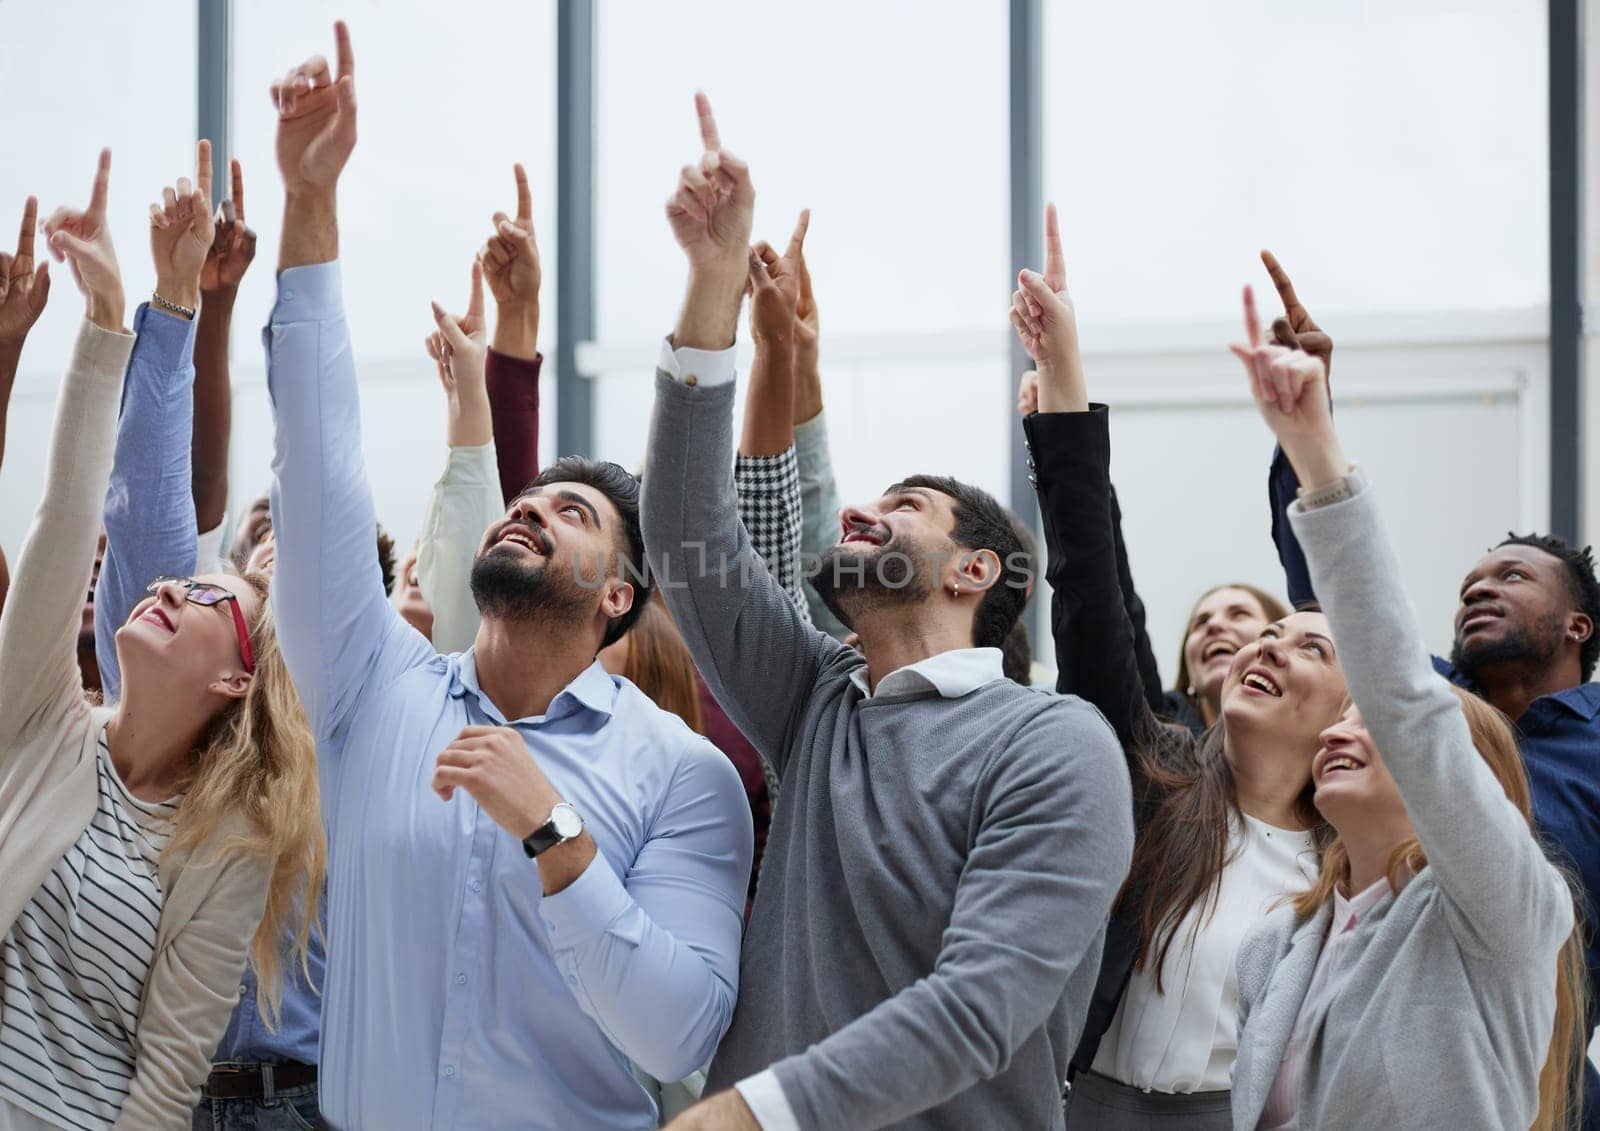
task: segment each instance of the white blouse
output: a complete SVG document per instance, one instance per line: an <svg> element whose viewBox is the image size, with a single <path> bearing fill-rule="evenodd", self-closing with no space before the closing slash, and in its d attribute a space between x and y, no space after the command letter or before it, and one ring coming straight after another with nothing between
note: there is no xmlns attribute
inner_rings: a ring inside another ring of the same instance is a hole
<svg viewBox="0 0 1600 1131"><path fill-rule="evenodd" d="M1312 832L1280 829L1244 814L1230 833L1227 859L1215 900L1203 900L1181 920L1161 972L1165 993L1157 993L1154 968L1134 972L1112 1022L1098 1048L1092 1071L1146 1091L1184 1093L1228 1090L1237 1047L1237 952L1247 931L1285 898L1309 889L1319 868Z"/></svg>

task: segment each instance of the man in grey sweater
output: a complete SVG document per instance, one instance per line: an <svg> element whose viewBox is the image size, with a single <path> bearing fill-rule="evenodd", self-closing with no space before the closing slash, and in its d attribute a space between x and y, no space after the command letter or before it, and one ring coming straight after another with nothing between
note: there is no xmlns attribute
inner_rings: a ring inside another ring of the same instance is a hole
<svg viewBox="0 0 1600 1131"><path fill-rule="evenodd" d="M753 556L736 510L732 477L733 336L748 273L766 270L748 251L754 195L747 165L722 149L704 96L699 97L704 158L683 171L667 217L690 262L688 293L674 334L662 349L642 508L648 556L678 624L714 694L783 782L741 964L741 1000L711 1070L710 1097L670 1125L677 1129L1061 1128L1061 1085L1095 982L1108 912L1129 865L1133 839L1130 788L1120 748L1102 717L1078 699L1037 694L1002 678L999 644L1023 607L1028 566L1001 507L985 493L945 478L915 477L843 515L843 535L821 571L830 604L861 638L859 652L808 626Z"/></svg>

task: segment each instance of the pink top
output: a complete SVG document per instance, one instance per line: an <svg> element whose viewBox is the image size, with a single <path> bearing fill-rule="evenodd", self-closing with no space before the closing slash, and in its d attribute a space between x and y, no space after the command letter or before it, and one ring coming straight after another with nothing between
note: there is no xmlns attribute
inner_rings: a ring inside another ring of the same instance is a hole
<svg viewBox="0 0 1600 1131"><path fill-rule="evenodd" d="M1340 956L1360 919L1369 913L1389 890L1387 878L1381 878L1348 901L1336 890L1331 924L1309 987L1258 1126L1259 1131L1299 1131L1298 1102L1304 1075L1304 1051L1311 1039L1313 1026L1325 1015L1330 1004L1332 975L1337 968Z"/></svg>

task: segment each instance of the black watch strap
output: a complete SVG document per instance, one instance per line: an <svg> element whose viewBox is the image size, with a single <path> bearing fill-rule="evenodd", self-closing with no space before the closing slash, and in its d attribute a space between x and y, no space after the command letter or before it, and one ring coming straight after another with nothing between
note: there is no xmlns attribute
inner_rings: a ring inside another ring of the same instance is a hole
<svg viewBox="0 0 1600 1131"><path fill-rule="evenodd" d="M545 851L561 842L562 838L555 826L554 820L547 822L524 839L522 843L526 854L530 859L535 858Z"/></svg>

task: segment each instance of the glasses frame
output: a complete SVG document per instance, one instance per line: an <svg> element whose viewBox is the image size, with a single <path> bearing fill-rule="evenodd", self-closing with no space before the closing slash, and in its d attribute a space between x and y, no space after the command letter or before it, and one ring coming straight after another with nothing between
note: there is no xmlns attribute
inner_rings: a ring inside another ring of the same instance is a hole
<svg viewBox="0 0 1600 1131"><path fill-rule="evenodd" d="M158 594L162 586L172 583L185 589L185 601L207 609L221 603L228 603L235 629L241 659L246 673L253 675L255 671L255 661L248 630L237 595L222 586L179 575L161 575L153 580L146 588L146 594Z"/></svg>

